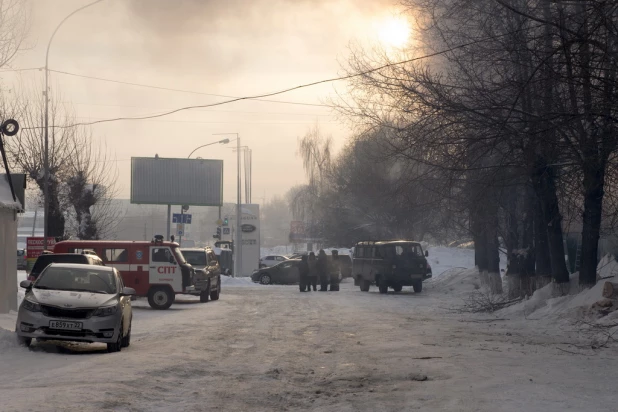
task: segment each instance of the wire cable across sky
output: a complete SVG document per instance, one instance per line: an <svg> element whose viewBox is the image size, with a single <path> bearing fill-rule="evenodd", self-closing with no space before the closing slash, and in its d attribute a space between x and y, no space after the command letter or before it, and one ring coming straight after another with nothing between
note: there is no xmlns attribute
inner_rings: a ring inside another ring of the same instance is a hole
<svg viewBox="0 0 618 412"><path fill-rule="evenodd" d="M122 121L129 121L153 119L168 116L179 112L197 109L213 107L249 100L268 101L264 98L280 95L301 89L323 84L346 80L367 75L391 67L399 66L417 61L439 56L445 54L473 45L513 34L523 29L519 29L511 32L476 40L450 47L446 49L420 56L404 60L386 64L360 72L332 78L325 79L295 86L278 91L249 96L237 97L197 92L191 92L195 93L221 97L229 97L228 100L207 104L194 105L186 106L160 113L130 117L120 117L75 123L70 125L54 127L63 129L78 126L87 126L106 123ZM50 70L56 73L98 80L130 85L144 87L183 92L190 92L185 90L118 81L90 76L81 75L57 70ZM298 103L305 105L311 105L307 103ZM314 104L317 106L330 106ZM282 101L273 101L280 103Z"/></svg>

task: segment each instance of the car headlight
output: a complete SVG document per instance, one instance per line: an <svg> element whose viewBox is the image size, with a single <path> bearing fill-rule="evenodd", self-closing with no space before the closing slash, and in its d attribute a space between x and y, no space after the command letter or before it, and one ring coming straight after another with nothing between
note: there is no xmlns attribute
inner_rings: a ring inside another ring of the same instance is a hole
<svg viewBox="0 0 618 412"><path fill-rule="evenodd" d="M41 312L41 307L39 303L34 302L27 299L24 299L23 303L22 304L23 308L29 311L34 312Z"/></svg>
<svg viewBox="0 0 618 412"><path fill-rule="evenodd" d="M101 317L114 315L117 311L118 309L117 305L113 305L115 306L101 307L97 309L96 309L92 316L101 316Z"/></svg>

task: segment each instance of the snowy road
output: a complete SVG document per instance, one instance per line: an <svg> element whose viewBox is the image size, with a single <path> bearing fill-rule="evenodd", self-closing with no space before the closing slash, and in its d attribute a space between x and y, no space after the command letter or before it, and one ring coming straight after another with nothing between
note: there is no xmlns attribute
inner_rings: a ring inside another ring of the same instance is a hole
<svg viewBox="0 0 618 412"><path fill-rule="evenodd" d="M211 410L244 411L313 410L324 411L400 411L404 410L459 411L612 411L616 409L615 386L618 376L618 358L611 348L591 356L575 356L555 348L567 337L558 333L537 331L533 322L481 322L469 315L453 314L443 309L453 297L430 287L419 296L408 290L398 294L363 293L347 282L338 293L299 293L296 287L272 286L225 287L220 301L203 304L175 304L170 310L157 313L138 301L134 313L132 346L115 355L99 352L102 346L82 345L73 350L61 350L49 344L34 346L33 351L0 343L0 411L194 411Z"/></svg>

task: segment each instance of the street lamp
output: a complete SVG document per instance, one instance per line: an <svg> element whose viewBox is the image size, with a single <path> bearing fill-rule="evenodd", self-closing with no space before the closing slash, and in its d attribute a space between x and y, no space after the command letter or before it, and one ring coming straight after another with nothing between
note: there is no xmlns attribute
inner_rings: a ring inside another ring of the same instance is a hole
<svg viewBox="0 0 618 412"><path fill-rule="evenodd" d="M48 94L49 90L48 82L49 74L49 69L48 65L50 48L53 40L60 27L71 17L75 14L104 0L97 0L75 10L64 18L55 29L48 43L46 52L45 69L45 90L44 94L45 98L44 143L44 225L44 235L43 248L47 249L48 236L49 202L49 151L48 147L49 111L48 102L49 104L49 98Z"/></svg>
<svg viewBox="0 0 618 412"><path fill-rule="evenodd" d="M190 158L193 153L199 149L204 147L216 144L228 144L230 141L231 140L227 138L222 140L221 140L203 145L196 148L189 154L188 158Z"/></svg>
<svg viewBox="0 0 618 412"><path fill-rule="evenodd" d="M241 216L241 177L240 142L240 138L238 133L217 133L216 135L235 135L237 143L237 199L236 222L236 246L234 249L234 267L233 276L236 277L236 274L242 275L242 262L241 264L242 247Z"/></svg>

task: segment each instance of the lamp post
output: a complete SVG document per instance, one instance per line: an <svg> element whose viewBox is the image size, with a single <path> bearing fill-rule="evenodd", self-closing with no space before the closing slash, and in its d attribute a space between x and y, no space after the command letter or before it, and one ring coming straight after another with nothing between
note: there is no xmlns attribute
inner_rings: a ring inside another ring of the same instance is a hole
<svg viewBox="0 0 618 412"><path fill-rule="evenodd" d="M75 10L64 18L55 29L50 38L47 46L45 64L45 90L44 94L45 100L44 138L44 221L44 236L43 247L47 250L48 234L49 206L49 151L48 147L49 135L48 133L49 129L49 87L48 83L49 75L49 69L48 65L50 48L53 40L60 27L71 17L75 14L104 0L97 0Z"/></svg>
<svg viewBox="0 0 618 412"><path fill-rule="evenodd" d="M204 147L217 144L227 144L231 141L229 140L231 139L228 138L224 139L206 144L199 146L192 151L188 156L189 159L197 150L198 150ZM218 218L220 221L221 217L221 206L219 206L218 211ZM168 230L169 232L169 228L168 226Z"/></svg>
<svg viewBox="0 0 618 412"><path fill-rule="evenodd" d="M242 242L241 221L242 217L241 208L241 173L240 144L240 138L238 133L217 133L216 135L235 135L237 144L237 196L236 219L236 246L234 249L234 267L233 276L236 277L236 274L242 275L242 265L241 261L242 251Z"/></svg>
<svg viewBox="0 0 618 412"><path fill-rule="evenodd" d="M196 148L189 154L188 158L190 158L193 153L199 149L204 147L216 144L226 144L230 142L231 141L227 138L222 140L221 140L203 145Z"/></svg>

